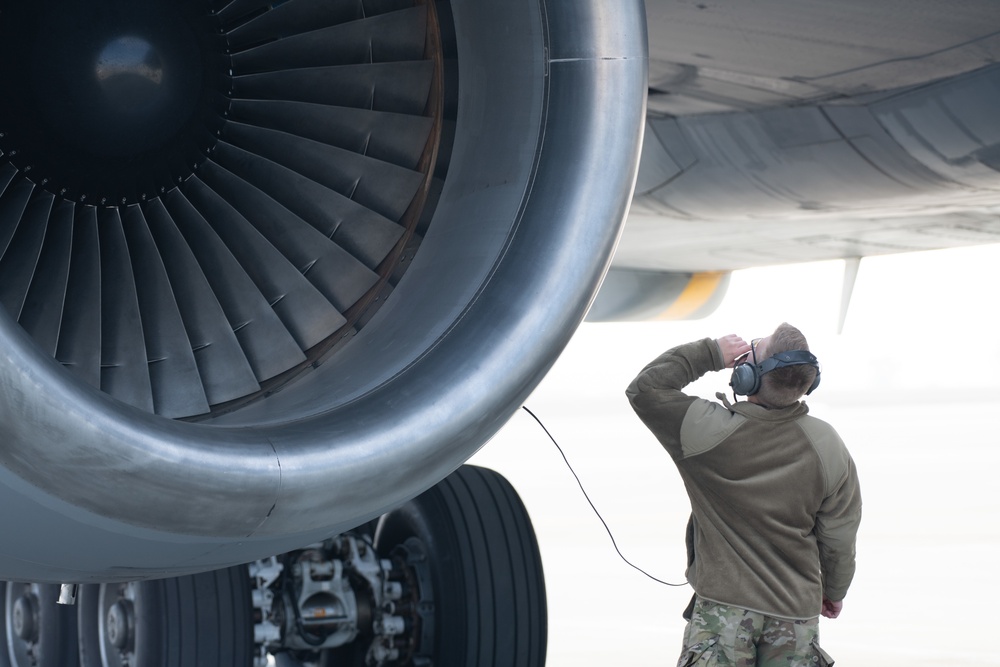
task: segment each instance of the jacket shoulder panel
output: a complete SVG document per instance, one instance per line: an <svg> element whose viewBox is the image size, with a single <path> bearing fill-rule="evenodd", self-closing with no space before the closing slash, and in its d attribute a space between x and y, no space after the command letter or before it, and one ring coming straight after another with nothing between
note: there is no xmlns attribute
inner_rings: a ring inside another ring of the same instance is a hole
<svg viewBox="0 0 1000 667"><path fill-rule="evenodd" d="M746 417L735 413L719 404L701 398L692 402L688 408L681 425L680 436L682 458L707 452L718 445L730 436L743 424L747 421Z"/></svg>
<svg viewBox="0 0 1000 667"><path fill-rule="evenodd" d="M848 474L850 462L850 456L845 444L836 431L831 425L815 417L806 415L797 420L797 424L803 431L819 458L823 471L825 486L825 496L830 495L840 484Z"/></svg>

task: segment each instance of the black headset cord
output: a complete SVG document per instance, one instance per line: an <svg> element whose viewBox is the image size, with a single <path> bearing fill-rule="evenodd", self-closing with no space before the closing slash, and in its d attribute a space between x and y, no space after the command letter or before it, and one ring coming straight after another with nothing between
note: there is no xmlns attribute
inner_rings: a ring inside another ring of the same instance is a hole
<svg viewBox="0 0 1000 667"><path fill-rule="evenodd" d="M563 450L555 439L542 422L528 407L523 405L522 409L528 413L536 421L558 450L567 466L574 477L580 489L588 503L603 525L608 534L615 549L621 559L627 564L651 579L661 584L673 587L681 587L687 585L687 581L680 584L666 582L650 574L641 568L632 563L622 554L608 525L599 512L587 493L579 477L571 465Z"/></svg>

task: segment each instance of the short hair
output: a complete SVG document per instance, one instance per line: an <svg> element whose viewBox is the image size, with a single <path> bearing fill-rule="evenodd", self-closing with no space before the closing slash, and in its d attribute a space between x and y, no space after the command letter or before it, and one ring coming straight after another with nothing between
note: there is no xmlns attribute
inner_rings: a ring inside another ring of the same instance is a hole
<svg viewBox="0 0 1000 667"><path fill-rule="evenodd" d="M816 378L817 369L811 365L801 364L774 369L762 376L758 397L763 404L777 408L791 406L804 395ZM803 334L795 327L785 322L778 326L771 336L766 349L767 358L779 353L796 350L809 351L808 344ZM765 360L758 358L756 362L761 363Z"/></svg>

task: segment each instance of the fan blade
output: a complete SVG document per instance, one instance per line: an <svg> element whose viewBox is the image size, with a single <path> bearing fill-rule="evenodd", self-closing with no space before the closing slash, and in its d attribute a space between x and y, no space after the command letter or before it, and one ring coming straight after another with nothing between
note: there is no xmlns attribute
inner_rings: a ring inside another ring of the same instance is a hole
<svg viewBox="0 0 1000 667"><path fill-rule="evenodd" d="M303 272L308 280L342 313L375 284L379 277L329 239L252 185L238 178L219 166L209 163L203 167L202 178L235 208L286 258Z"/></svg>
<svg viewBox="0 0 1000 667"><path fill-rule="evenodd" d="M55 196L40 190L31 200L26 208L22 219L6 250L0 258L0 303L16 321L20 318L22 308L35 273L46 231L49 217Z"/></svg>
<svg viewBox="0 0 1000 667"><path fill-rule="evenodd" d="M134 275L118 209L99 209L98 216L98 229L101 246L102 305L101 322L101 389L124 402L149 412L153 412L152 392Z"/></svg>
<svg viewBox="0 0 1000 667"><path fill-rule="evenodd" d="M233 80L233 98L288 100L370 109L422 116L428 99L434 66L433 61L409 61L402 62L320 67L235 76Z"/></svg>
<svg viewBox="0 0 1000 667"><path fill-rule="evenodd" d="M417 60L422 59L425 47L427 10L423 6L287 36L236 54L232 58L234 70L240 74L245 74L323 66Z"/></svg>
<svg viewBox="0 0 1000 667"><path fill-rule="evenodd" d="M164 198L168 210L197 259L224 311L258 380L268 379L304 361L305 355L237 260L201 214L179 190L173 190Z"/></svg>
<svg viewBox="0 0 1000 667"><path fill-rule="evenodd" d="M276 250L241 214L200 179L190 179L184 189L186 196L205 218L213 221L213 228L271 306L301 348L305 350L320 342L345 323L344 317L305 279L301 272Z"/></svg>
<svg viewBox="0 0 1000 667"><path fill-rule="evenodd" d="M153 401L156 413L168 417L186 416L208 412L209 405L201 384L197 364L164 265L140 208L131 205L125 211L123 218L125 234L135 279Z"/></svg>
<svg viewBox="0 0 1000 667"><path fill-rule="evenodd" d="M284 133L230 122L224 132L224 138L240 147L285 166L350 198L392 220L399 221L424 179L422 174L323 144Z"/></svg>
<svg viewBox="0 0 1000 667"><path fill-rule="evenodd" d="M20 179L5 190L0 198L0 258L4 255L23 217L34 189L34 185L26 179Z"/></svg>
<svg viewBox="0 0 1000 667"><path fill-rule="evenodd" d="M73 238L73 221L75 205L71 201L62 200L55 205L50 218L37 268L20 315L19 323L48 354L56 356L69 276Z"/></svg>
<svg viewBox="0 0 1000 667"><path fill-rule="evenodd" d="M356 257L368 268L373 269L382 261L403 233L403 228L394 222L350 199L285 167L226 143L220 143L215 156L220 165L258 188L267 190L277 201Z"/></svg>
<svg viewBox="0 0 1000 667"><path fill-rule="evenodd" d="M210 404L215 405L257 392L260 388L252 369L218 299L192 251L171 218L160 199L150 202L146 209L146 220L161 256L168 259L164 263L200 372L200 382Z"/></svg>
<svg viewBox="0 0 1000 667"><path fill-rule="evenodd" d="M244 48L248 45L257 44L322 27L361 19L366 15L363 3L359 0L347 0L340 2L329 2L329 0L294 0L282 4L229 31L226 38L234 49ZM246 6L260 3L253 0L235 0L219 13L227 21L249 14L254 8Z"/></svg>
<svg viewBox="0 0 1000 667"><path fill-rule="evenodd" d="M246 124L284 132L361 154L410 169L415 169L424 152L433 127L433 118L343 107L333 107L315 104L281 101L234 100L230 112L232 120Z"/></svg>
<svg viewBox="0 0 1000 667"><path fill-rule="evenodd" d="M75 374L92 386L100 388L101 376L101 307L102 295L101 252L96 208L90 206L76 206L73 228L72 259L70 263L66 297L56 358Z"/></svg>

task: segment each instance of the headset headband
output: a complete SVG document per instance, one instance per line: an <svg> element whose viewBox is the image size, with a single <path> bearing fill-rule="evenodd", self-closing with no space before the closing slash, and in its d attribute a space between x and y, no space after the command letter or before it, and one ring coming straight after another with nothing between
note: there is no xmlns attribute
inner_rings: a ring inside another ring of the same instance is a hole
<svg viewBox="0 0 1000 667"><path fill-rule="evenodd" d="M810 365L816 367L818 372L818 360L811 352L802 350L792 350L778 353L768 358L759 364L760 372L762 375L779 368L796 365Z"/></svg>

